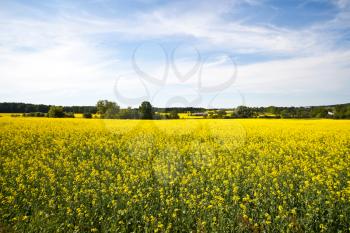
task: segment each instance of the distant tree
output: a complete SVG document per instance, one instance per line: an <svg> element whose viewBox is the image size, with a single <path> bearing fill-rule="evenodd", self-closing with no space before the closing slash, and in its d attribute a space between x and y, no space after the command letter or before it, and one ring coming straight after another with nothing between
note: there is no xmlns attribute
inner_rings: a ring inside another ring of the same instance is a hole
<svg viewBox="0 0 350 233"><path fill-rule="evenodd" d="M37 117L44 117L47 115L45 113L41 112L36 112L35 115Z"/></svg>
<svg viewBox="0 0 350 233"><path fill-rule="evenodd" d="M218 110L217 113L218 118L225 118L226 114L226 111L221 109L222 110Z"/></svg>
<svg viewBox="0 0 350 233"><path fill-rule="evenodd" d="M134 109L130 107L129 107L125 109L120 109L118 116L118 118L125 119L137 119L139 118L139 114L138 109Z"/></svg>
<svg viewBox="0 0 350 233"><path fill-rule="evenodd" d="M120 112L120 107L114 102L113 102L106 100L99 100L96 105L97 111L101 116L101 118L117 118L118 116L119 110Z"/></svg>
<svg viewBox="0 0 350 233"><path fill-rule="evenodd" d="M118 118L118 114L120 109L114 106L109 108L108 108L104 114L102 114L103 118L109 119Z"/></svg>
<svg viewBox="0 0 350 233"><path fill-rule="evenodd" d="M215 115L215 111L211 110L212 111L208 111L207 119L208 118L214 118Z"/></svg>
<svg viewBox="0 0 350 233"><path fill-rule="evenodd" d="M141 119L153 119L153 108L150 102L146 101L144 101L144 103L143 101L139 107L139 110L141 115Z"/></svg>
<svg viewBox="0 0 350 233"><path fill-rule="evenodd" d="M334 114L334 118L339 119L349 119L350 117L350 105L337 105L336 107L335 105L334 111L335 109Z"/></svg>
<svg viewBox="0 0 350 233"><path fill-rule="evenodd" d="M48 117L55 118L61 118L65 116L63 109L63 107L59 106L51 106L48 112Z"/></svg>
<svg viewBox="0 0 350 233"><path fill-rule="evenodd" d="M251 108L244 106L238 106L235 111L236 117L241 118L249 118L254 116L254 113Z"/></svg>
<svg viewBox="0 0 350 233"><path fill-rule="evenodd" d="M45 113L39 112L31 112L29 113L23 113L23 117L44 117L47 115Z"/></svg>
<svg viewBox="0 0 350 233"><path fill-rule="evenodd" d="M92 118L92 114L89 112L84 112L83 114L83 118L89 118L87 119Z"/></svg>
<svg viewBox="0 0 350 233"><path fill-rule="evenodd" d="M297 118L297 108L293 107L289 107L285 110L287 110L290 117L291 118Z"/></svg>
<svg viewBox="0 0 350 233"><path fill-rule="evenodd" d="M103 114L105 113L107 109L107 105L108 101L106 100L99 100L96 105L98 115L99 114Z"/></svg>
<svg viewBox="0 0 350 233"><path fill-rule="evenodd" d="M269 113L275 114L277 110L276 107L272 106L270 106L266 108L266 112Z"/></svg>
<svg viewBox="0 0 350 233"><path fill-rule="evenodd" d="M350 106L347 106L347 110L345 111L345 115L344 113L346 119L350 119Z"/></svg>
<svg viewBox="0 0 350 233"><path fill-rule="evenodd" d="M324 118L328 117L328 110L326 108L322 107L313 107L310 112L310 117L320 118Z"/></svg>
<svg viewBox="0 0 350 233"><path fill-rule="evenodd" d="M281 118L291 118L291 116L288 110L286 109L284 110L282 110L280 114L281 116Z"/></svg>
<svg viewBox="0 0 350 233"><path fill-rule="evenodd" d="M179 116L177 111L176 110L172 110L169 114L169 119L179 119Z"/></svg>
<svg viewBox="0 0 350 233"><path fill-rule="evenodd" d="M308 118L309 116L309 112L303 108L296 108L295 111L294 117L297 118Z"/></svg>

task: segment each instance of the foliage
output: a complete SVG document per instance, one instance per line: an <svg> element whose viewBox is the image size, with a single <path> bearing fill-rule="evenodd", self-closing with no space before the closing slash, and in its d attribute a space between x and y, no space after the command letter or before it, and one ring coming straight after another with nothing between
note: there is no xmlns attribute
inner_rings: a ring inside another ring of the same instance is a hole
<svg viewBox="0 0 350 233"><path fill-rule="evenodd" d="M250 118L254 116L254 112L251 108L244 106L240 106L236 108L234 117L241 118Z"/></svg>
<svg viewBox="0 0 350 233"><path fill-rule="evenodd" d="M46 113L49 111L50 105L36 104L17 103L9 102L10 103L4 102L6 103L0 103L0 112L3 113L26 113L39 112ZM96 107L92 106L64 106L63 108L65 112L71 112L78 113L89 112L96 113Z"/></svg>
<svg viewBox="0 0 350 233"><path fill-rule="evenodd" d="M14 117L21 117L23 115L21 114L12 114L9 116Z"/></svg>
<svg viewBox="0 0 350 233"><path fill-rule="evenodd" d="M92 113L88 112L84 112L83 114L83 118L88 118L88 119L92 118Z"/></svg>
<svg viewBox="0 0 350 233"><path fill-rule="evenodd" d="M65 116L65 114L63 108L64 107L58 106L51 106L48 112L48 117L55 118L61 118Z"/></svg>
<svg viewBox="0 0 350 233"><path fill-rule="evenodd" d="M150 102L146 101L142 102L139 108L139 112L140 112L141 119L153 119L153 108Z"/></svg>
<svg viewBox="0 0 350 233"><path fill-rule="evenodd" d="M335 112L334 117L337 119L350 119L350 105L348 106L340 105L335 107Z"/></svg>
<svg viewBox="0 0 350 233"><path fill-rule="evenodd" d="M177 111L175 110L173 110L169 113L168 118L169 119L179 119L179 116Z"/></svg>
<svg viewBox="0 0 350 233"><path fill-rule="evenodd" d="M129 107L125 109L121 109L118 115L118 118L123 119L139 119L139 113L138 109L133 109L130 107Z"/></svg>
<svg viewBox="0 0 350 233"><path fill-rule="evenodd" d="M164 112L169 113L173 111L179 113L183 113L190 112L194 113L195 112L206 112L207 110L208 109L197 107L169 107L165 108L153 107L153 110L157 112Z"/></svg>
<svg viewBox="0 0 350 233"><path fill-rule="evenodd" d="M99 113L101 117L101 118L105 118L109 119L114 118L118 118L118 114L120 110L120 107L114 102L106 100L99 100L96 105L98 115Z"/></svg>
<svg viewBox="0 0 350 233"><path fill-rule="evenodd" d="M72 112L64 112L64 117L67 118L75 118L74 113Z"/></svg>
<svg viewBox="0 0 350 233"><path fill-rule="evenodd" d="M46 117L47 115L46 113L40 112L32 112L28 113L24 113L23 116L26 117Z"/></svg>
<svg viewBox="0 0 350 233"><path fill-rule="evenodd" d="M1 127L0 136L0 226L9 227L16 232L192 232L348 232L350 215L350 124L344 120L335 121L331 120L202 120L142 121L33 118L19 118L1 117L0 122Z"/></svg>
<svg viewBox="0 0 350 233"><path fill-rule="evenodd" d="M218 118L225 118L226 114L226 111L222 109L221 109L217 111L217 114Z"/></svg>
<svg viewBox="0 0 350 233"><path fill-rule="evenodd" d="M286 110L282 110L280 114L281 116L281 118L291 118L291 115L289 111L285 109Z"/></svg>
<svg viewBox="0 0 350 233"><path fill-rule="evenodd" d="M350 104L344 104L325 106L297 107L277 107L273 106L265 107L254 107L240 106L234 109L211 109L188 107L176 107L162 108L152 107L152 111L149 109L147 114L145 115L141 112L141 108L133 108L129 107L125 109L121 109L116 103L106 100L99 100L96 106L67 106L63 107L64 112L82 113L87 112L94 114L98 111L101 118L135 119L141 119L145 117L148 119L177 119L176 114L181 118L189 118L193 119L206 118L214 119L231 118L297 118L301 119L306 118L322 118L345 119L350 119ZM40 112L44 113L48 112L50 106L46 105L38 105L18 103L0 103L0 112L5 113L29 113L29 116L35 116L34 112ZM154 114L154 112L159 113L163 114Z"/></svg>

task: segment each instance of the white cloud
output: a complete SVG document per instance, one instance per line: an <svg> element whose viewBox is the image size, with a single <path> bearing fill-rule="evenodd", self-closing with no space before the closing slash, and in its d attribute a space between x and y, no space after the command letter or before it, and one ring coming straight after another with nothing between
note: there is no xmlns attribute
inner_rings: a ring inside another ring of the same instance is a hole
<svg viewBox="0 0 350 233"><path fill-rule="evenodd" d="M174 99L181 99L179 105L187 105L184 103L192 103L197 106L210 106L212 101L217 97L221 102L229 106L227 99L233 98L230 103L237 103L242 104L244 97L259 95L267 97L272 95L275 96L293 95L302 96L308 96L308 98L302 99L288 100L288 105L325 104L311 98L320 98L321 95L325 100L325 96L335 94L349 97L347 88L350 84L350 65L348 61L350 60L350 50L347 51L326 53L320 56L311 56L272 61L238 66L238 75L234 79L234 84L221 87L212 92L201 91L198 87L199 77L198 72L187 81L183 81L176 76L173 72L169 73L168 79L165 85L160 85L155 88L151 83L146 83L146 87L149 88L150 100L154 100L157 105L162 106L169 104ZM214 87L229 80L232 76L234 68L231 64L218 58L217 63L213 62L208 65L203 66L201 79L204 87ZM138 85L139 89L131 91L124 88L125 94L142 93L145 87L136 84L140 81L137 76L127 82L127 85L134 87ZM277 101L284 102L280 100L274 100L268 99L264 101L252 99L245 104L256 105L262 104L268 105ZM187 70L194 65L192 61L182 62L178 66ZM331 98L325 103L332 103L334 96L328 96ZM218 106L220 106L218 100L215 100Z"/></svg>
<svg viewBox="0 0 350 233"><path fill-rule="evenodd" d="M116 76L131 71L129 59L123 60L116 55L118 51L114 48L110 50L101 46L101 37L107 36L115 39L116 44L126 41L137 43L146 39L157 41L179 37L187 41L190 37L202 51L219 50L229 54L242 53L249 54L282 55L289 57L289 59L255 63L238 67L238 79L235 84L244 93L318 92L337 91L349 86L349 66L350 56L346 49L334 51L343 35L338 29L347 29L350 24L347 8L349 1L333 0L342 10L332 21L297 30L261 24L248 24L243 21L226 18L228 12L238 10L237 4L243 1L236 1L217 4L172 3L149 11L132 14L127 18L102 18L87 13L61 14L42 20L42 11L32 11L41 17L19 17L9 14L0 16L0 75L1 95L12 100L21 101L22 96L38 96L29 100L48 102L60 104L60 95L74 96L80 99L78 102L65 99L65 103L86 103L83 99L115 97L113 93L113 87ZM189 90L196 90L197 76L185 82L180 82L174 73L170 73L163 101L170 96L193 96ZM205 68L202 79L203 85L211 86L224 81L232 72L232 66L219 62L214 66ZM133 75L121 85L125 94L130 97L135 93L144 93L143 87L138 82L137 77ZM159 60L156 65L144 62L145 69L156 75L162 73ZM178 68L182 70L190 70L194 62L183 60L178 62ZM247 4L262 4L254 0L246 0ZM54 97L45 99L45 95Z"/></svg>
<svg viewBox="0 0 350 233"><path fill-rule="evenodd" d="M240 67L239 72L240 75L236 84L243 92L250 93L284 93L286 92L293 93L297 92L302 93L310 93L314 92L323 93L339 91L344 91L350 83L350 65L348 61L350 60L350 51L345 51L343 52L335 52L322 55L323 56L297 58L253 64Z"/></svg>
<svg viewBox="0 0 350 233"><path fill-rule="evenodd" d="M348 0L331 0L332 2L336 4L339 8L343 9L349 7L350 3L350 1Z"/></svg>
<svg viewBox="0 0 350 233"><path fill-rule="evenodd" d="M233 3L227 3L216 6L206 4L190 6L178 4L172 4L153 10L130 15L130 18L103 18L88 14L74 15L64 15L44 22L40 20L26 19L0 19L1 30L0 35L0 42L9 46L29 46L39 48L59 43L61 39L67 39L78 36L83 37L105 34L115 35L116 40L133 40L152 39L176 36L185 36L200 40L202 44L236 52L252 53L261 52L272 54L286 54L309 53L328 47L329 43L323 43L330 40L328 34L317 31L317 27L294 30L283 28L278 28L271 25L248 25L237 19L228 20L224 17L228 10L238 11Z"/></svg>

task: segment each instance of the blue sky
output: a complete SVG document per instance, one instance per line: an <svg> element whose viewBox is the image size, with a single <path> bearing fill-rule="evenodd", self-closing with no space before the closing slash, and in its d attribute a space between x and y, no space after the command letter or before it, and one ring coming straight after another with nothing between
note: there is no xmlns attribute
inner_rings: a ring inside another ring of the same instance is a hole
<svg viewBox="0 0 350 233"><path fill-rule="evenodd" d="M1 0L0 8L0 101L38 103L64 105L94 105L98 99L107 99L115 101L122 106L137 106L141 100L148 100L157 106L180 106L233 107L238 105L259 106L301 106L343 103L350 102L350 0L283 0L177 1L139 0L135 1L93 0L70 1Z"/></svg>

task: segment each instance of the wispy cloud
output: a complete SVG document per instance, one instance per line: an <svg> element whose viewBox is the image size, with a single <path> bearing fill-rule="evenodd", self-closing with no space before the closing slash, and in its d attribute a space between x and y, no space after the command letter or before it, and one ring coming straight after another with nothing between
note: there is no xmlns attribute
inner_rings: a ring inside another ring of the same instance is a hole
<svg viewBox="0 0 350 233"><path fill-rule="evenodd" d="M302 29L295 30L271 25L251 24L247 25L239 19L226 19L225 14L229 11L238 10L230 4L222 4L218 7L209 7L205 4L194 6L194 9L184 4L171 4L145 12L131 13L130 18L102 18L87 13L70 15L64 14L46 21L24 18L9 18L1 19L3 29L0 37L2 44L10 45L38 47L58 43L63 39L75 39L72 37L85 37L103 34L114 35L116 40L132 40L153 39L177 36L188 37L202 41L200 43L209 46L216 46L234 52L252 53L254 52L303 54L309 52L331 47L333 40L333 36L319 30L318 25ZM342 24L335 21L332 24Z"/></svg>
<svg viewBox="0 0 350 233"><path fill-rule="evenodd" d="M277 25L272 22L252 22L239 17L242 5L246 4L250 7L260 7L269 2L252 0L226 1L221 4L193 1L167 3L162 5L152 2L153 6L144 10L138 8L119 16L110 11L104 16L93 9L78 8L79 4L60 2L46 4L38 2L34 5L15 3L9 3L0 10L0 82L3 101L13 100L26 101L22 96L38 96L31 101L41 102L84 104L90 103L91 99L113 97L112 87L117 75L133 72L130 58L134 48L146 41L158 43L176 43L180 42L195 45L202 54L220 51L233 56L253 58L250 62L240 63L237 84L245 93L308 92L324 93L328 90L345 92L344 87L349 87L349 53L350 49L348 41L350 23L349 0L328 0L339 9L332 19L318 22L295 28L284 25ZM233 67L218 64L213 68L206 70L203 79L207 85L212 85L224 78L228 69ZM142 85L135 84L137 77L132 76L122 88L130 94L142 89ZM176 80L175 74L170 74L169 84L174 85L168 89L177 94L185 90ZM60 100L59 95L66 90L71 90L77 99ZM178 65L181 70L187 70L196 61L183 59ZM160 71L149 65L146 57L140 62L157 75ZM100 9L112 8L109 1L92 3L104 6ZM189 80L187 88L195 88L196 78ZM265 56L265 62L257 62L254 57ZM130 47L128 56L122 53L126 45ZM42 99L42 92L56 97ZM14 93L21 91L23 95L19 97ZM343 99L338 101L346 102L350 99ZM156 60L155 65L163 62ZM135 88L130 88L134 82Z"/></svg>

